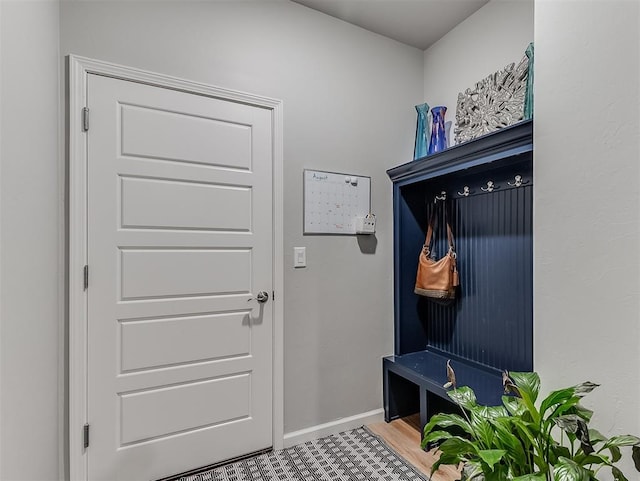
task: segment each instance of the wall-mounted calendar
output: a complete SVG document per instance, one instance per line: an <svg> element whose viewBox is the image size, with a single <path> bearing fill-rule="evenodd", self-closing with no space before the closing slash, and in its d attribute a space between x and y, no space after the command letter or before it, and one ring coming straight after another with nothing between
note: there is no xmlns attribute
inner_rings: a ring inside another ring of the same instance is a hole
<svg viewBox="0 0 640 481"><path fill-rule="evenodd" d="M311 170L304 170L304 234L356 234L355 218L363 217L370 213L370 195L371 177L335 173Z"/></svg>

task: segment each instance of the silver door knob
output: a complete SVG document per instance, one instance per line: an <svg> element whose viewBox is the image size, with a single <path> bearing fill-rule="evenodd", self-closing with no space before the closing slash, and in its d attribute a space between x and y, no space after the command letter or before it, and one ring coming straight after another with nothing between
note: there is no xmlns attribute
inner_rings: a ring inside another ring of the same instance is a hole
<svg viewBox="0 0 640 481"><path fill-rule="evenodd" d="M260 291L255 298L253 297L247 300L249 301L253 300L257 300L259 303L263 303L267 302L269 298L269 294L265 291Z"/></svg>

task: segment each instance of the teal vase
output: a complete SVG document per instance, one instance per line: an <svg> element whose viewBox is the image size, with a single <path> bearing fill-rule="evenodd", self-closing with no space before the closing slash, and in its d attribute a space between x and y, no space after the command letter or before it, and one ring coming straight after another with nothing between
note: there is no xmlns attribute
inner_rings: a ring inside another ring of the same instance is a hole
<svg viewBox="0 0 640 481"><path fill-rule="evenodd" d="M523 117L525 120L533 118L533 93L534 71L534 43L530 43L525 52L528 59L528 70Z"/></svg>
<svg viewBox="0 0 640 481"><path fill-rule="evenodd" d="M429 105L426 103L414 106L417 112L417 120L414 153L414 160L421 158L427 155L428 143L427 130L428 132L428 125Z"/></svg>

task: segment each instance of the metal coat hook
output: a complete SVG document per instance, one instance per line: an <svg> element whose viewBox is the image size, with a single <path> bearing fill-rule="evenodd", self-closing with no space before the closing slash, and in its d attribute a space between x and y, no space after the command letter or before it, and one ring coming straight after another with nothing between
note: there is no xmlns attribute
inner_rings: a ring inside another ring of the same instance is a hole
<svg viewBox="0 0 640 481"><path fill-rule="evenodd" d="M493 192L494 190L499 188L499 186L495 185L493 181L488 181L486 187L481 187L481 190L485 192Z"/></svg>
<svg viewBox="0 0 640 481"><path fill-rule="evenodd" d="M521 185L526 184L530 182L528 181L523 181L523 179L521 175L515 175L515 182L508 182L507 181L508 185L518 187L523 186Z"/></svg>
<svg viewBox="0 0 640 481"><path fill-rule="evenodd" d="M436 195L434 201L434 203L437 203L437 201L446 201L446 191L441 191L441 192L440 196Z"/></svg>
<svg viewBox="0 0 640 481"><path fill-rule="evenodd" d="M470 194L470 190L469 186L464 186L463 188L463 192L456 192L461 196L468 197Z"/></svg>

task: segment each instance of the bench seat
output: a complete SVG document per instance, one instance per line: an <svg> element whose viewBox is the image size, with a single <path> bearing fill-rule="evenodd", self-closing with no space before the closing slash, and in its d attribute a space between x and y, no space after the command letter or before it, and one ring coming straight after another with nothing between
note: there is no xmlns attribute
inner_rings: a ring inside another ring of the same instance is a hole
<svg viewBox="0 0 640 481"><path fill-rule="evenodd" d="M501 371L472 361L453 358L433 350L428 349L398 356L394 355L383 358L383 388L385 421L389 422L394 419L414 414L419 411L421 427L425 425L430 417L437 412L459 412L459 408L451 402L443 386L447 381L446 364L449 359L456 374L457 386L468 386L473 389L480 404L487 405L500 405L503 392Z"/></svg>

